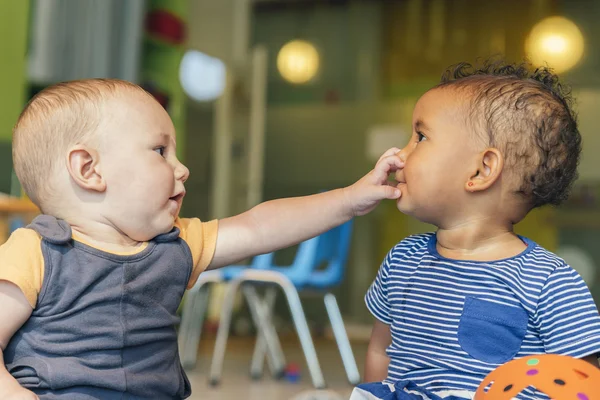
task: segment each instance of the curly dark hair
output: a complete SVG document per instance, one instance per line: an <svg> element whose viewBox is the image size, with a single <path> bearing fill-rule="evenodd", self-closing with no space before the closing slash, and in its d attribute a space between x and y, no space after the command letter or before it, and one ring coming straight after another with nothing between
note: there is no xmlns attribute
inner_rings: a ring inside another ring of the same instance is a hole
<svg viewBox="0 0 600 400"><path fill-rule="evenodd" d="M532 209L548 204L558 205L568 198L573 184L578 176L577 171L581 150L581 137L577 126L576 115L572 109L573 101L569 87L559 82L558 76L548 67L533 68L529 63L511 64L495 59L489 59L477 66L466 63L456 64L445 71L438 87L465 90L470 94L470 112L467 119L476 132L483 134L489 145L498 148L504 155L506 164L522 181L515 190L520 195L525 196Z"/></svg>

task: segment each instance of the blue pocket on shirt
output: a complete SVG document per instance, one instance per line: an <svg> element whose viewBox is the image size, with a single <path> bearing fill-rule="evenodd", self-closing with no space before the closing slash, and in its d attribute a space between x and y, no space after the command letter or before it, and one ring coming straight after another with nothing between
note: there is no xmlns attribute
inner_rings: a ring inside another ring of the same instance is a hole
<svg viewBox="0 0 600 400"><path fill-rule="evenodd" d="M466 296L458 330L458 340L462 349L474 358L488 363L501 364L511 360L518 352L527 331L528 316L526 311L521 307L508 306L468 296Z"/></svg>

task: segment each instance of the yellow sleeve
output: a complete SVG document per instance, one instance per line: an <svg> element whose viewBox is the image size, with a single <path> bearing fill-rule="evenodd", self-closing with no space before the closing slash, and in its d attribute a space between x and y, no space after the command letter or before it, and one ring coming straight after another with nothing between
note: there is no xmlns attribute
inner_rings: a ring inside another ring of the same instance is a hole
<svg viewBox="0 0 600 400"><path fill-rule="evenodd" d="M218 220L214 220L207 222L202 222L197 218L178 218L175 222L175 226L179 228L180 232L180 236L188 245L191 251L193 260L193 270L187 287L190 288L194 285L199 276L208 266L212 260L215 251L216 245L218 225Z"/></svg>
<svg viewBox="0 0 600 400"><path fill-rule="evenodd" d="M6 280L18 286L24 294L32 308L35 309L37 303L37 299L42 286L44 271L44 261L41 248L41 238L34 230L22 228L14 231L6 242L0 246L0 280Z"/></svg>

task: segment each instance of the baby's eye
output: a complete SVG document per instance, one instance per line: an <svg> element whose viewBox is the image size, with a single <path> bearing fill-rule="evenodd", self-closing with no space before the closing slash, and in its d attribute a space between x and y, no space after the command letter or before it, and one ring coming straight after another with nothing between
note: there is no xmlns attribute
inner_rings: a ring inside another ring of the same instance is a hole
<svg viewBox="0 0 600 400"><path fill-rule="evenodd" d="M427 140L427 139L422 133L418 132L416 132L417 136L417 142L421 142L422 141Z"/></svg>
<svg viewBox="0 0 600 400"><path fill-rule="evenodd" d="M156 148L153 150L159 154L164 157L165 149L167 149L163 146L160 146Z"/></svg>

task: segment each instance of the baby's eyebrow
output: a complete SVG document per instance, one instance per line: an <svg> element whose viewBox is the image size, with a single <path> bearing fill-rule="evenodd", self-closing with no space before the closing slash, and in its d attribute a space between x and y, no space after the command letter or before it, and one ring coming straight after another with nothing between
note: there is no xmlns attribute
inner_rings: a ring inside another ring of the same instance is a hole
<svg viewBox="0 0 600 400"><path fill-rule="evenodd" d="M175 143L175 140L173 136L168 134L169 133L161 132L160 135L161 139L165 141L170 143L171 142Z"/></svg>
<svg viewBox="0 0 600 400"><path fill-rule="evenodd" d="M430 131L430 130L425 123L421 120L417 120L415 123L415 130L423 130Z"/></svg>

